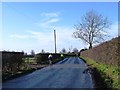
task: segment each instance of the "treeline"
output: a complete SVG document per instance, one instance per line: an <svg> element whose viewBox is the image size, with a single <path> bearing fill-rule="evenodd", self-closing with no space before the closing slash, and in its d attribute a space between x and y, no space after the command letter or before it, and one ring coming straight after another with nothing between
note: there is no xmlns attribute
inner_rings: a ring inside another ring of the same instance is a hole
<svg viewBox="0 0 120 90"><path fill-rule="evenodd" d="M120 47L120 37L117 37L109 41L107 41L91 49L87 50L81 52L81 56L89 58L95 60L95 61L111 65L115 66L119 66L118 65L120 62L119 58L120 52L119 45Z"/></svg>
<svg viewBox="0 0 120 90"><path fill-rule="evenodd" d="M37 61L38 64L48 64L48 56L50 53L39 53L40 54L36 54L35 57ZM53 63L56 59L60 59L61 58L61 54L59 53L51 53L52 55L53 57ZM76 56L76 54L72 53L68 53L70 54L63 54L64 58L70 56Z"/></svg>
<svg viewBox="0 0 120 90"><path fill-rule="evenodd" d="M33 55L24 55L24 53L22 52L13 52L4 51L0 52L2 56L2 72L16 72L20 70L25 67L26 64L25 59L26 58L28 58L29 61L31 58L36 62L38 63L36 64L47 64L48 62L48 57L50 53L40 53ZM54 61L59 58L60 60L61 54L60 53L56 53L55 55L55 53L51 53L53 57L53 61ZM67 54L63 54L64 58L68 56L74 56L77 54L71 53ZM26 63L29 64L31 63Z"/></svg>
<svg viewBox="0 0 120 90"><path fill-rule="evenodd" d="M37 69L30 67L30 65L36 62L36 64L33 64L37 66L38 65L47 65L49 63L48 60L48 55L51 54L52 54L53 58L53 63L55 63L59 61L68 56L75 56L75 54L73 53L67 54L63 54L63 56L61 59L61 55L60 53L54 54L56 53L40 53L33 55L27 55L22 52L13 52L5 51L1 51L0 54L2 57L2 80L5 81L3 80L8 80L8 79L16 77L25 73L28 73L33 71ZM32 63L29 62L31 62L32 60ZM26 62L27 60L28 62Z"/></svg>

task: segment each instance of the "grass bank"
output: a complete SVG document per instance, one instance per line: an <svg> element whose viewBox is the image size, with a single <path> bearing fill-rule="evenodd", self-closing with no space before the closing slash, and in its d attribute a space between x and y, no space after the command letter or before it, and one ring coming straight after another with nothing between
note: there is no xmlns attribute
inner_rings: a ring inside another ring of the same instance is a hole
<svg viewBox="0 0 120 90"><path fill-rule="evenodd" d="M120 90L120 82L119 82L120 68L118 67L116 67L108 65L98 62L95 61L88 58L82 57L81 58L88 64L89 64L94 68L96 68L104 82L107 86L107 88L117 89Z"/></svg>

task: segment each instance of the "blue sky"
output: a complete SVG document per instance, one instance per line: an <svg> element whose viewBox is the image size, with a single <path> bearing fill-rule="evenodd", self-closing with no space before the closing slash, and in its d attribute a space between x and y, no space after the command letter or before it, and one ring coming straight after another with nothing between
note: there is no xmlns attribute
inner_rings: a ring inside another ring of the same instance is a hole
<svg viewBox="0 0 120 90"><path fill-rule="evenodd" d="M41 49L43 49L47 52L54 52L54 45L53 32L54 28L56 30L57 38L57 52L59 52L62 48L66 48L68 52L69 48L73 49L74 48L78 48L79 50L82 48L87 47L89 46L85 44L80 40L74 39L72 36L73 32L75 31L74 26L78 22L81 20L81 16L82 16L87 12L93 9L94 10L104 16L108 17L112 24L110 29L107 30L111 37L108 39L110 39L117 36L118 26L118 3L116 2L110 2L112 3L106 2L101 3L99 2L74 2L76 3L70 2L61 2L57 3L49 2L44 3L42 2L18 2L14 3L10 2L2 3L2 28L3 26L2 35L2 50L19 51L25 50L24 51L29 53L32 49L37 53L41 51Z"/></svg>

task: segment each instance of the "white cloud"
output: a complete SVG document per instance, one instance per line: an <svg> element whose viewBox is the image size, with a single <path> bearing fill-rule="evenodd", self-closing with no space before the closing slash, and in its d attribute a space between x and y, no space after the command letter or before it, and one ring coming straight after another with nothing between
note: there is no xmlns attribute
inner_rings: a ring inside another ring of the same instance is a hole
<svg viewBox="0 0 120 90"><path fill-rule="evenodd" d="M113 37L119 36L118 35L118 23L116 23L112 25L111 34Z"/></svg>
<svg viewBox="0 0 120 90"><path fill-rule="evenodd" d="M72 35L75 30L69 26L54 26L51 24L56 23L60 20L59 18L59 14L57 13L42 13L43 19L38 22L37 25L42 29L41 31L31 30L27 31L26 34L22 35L17 34L13 35L10 36L13 38L24 39L25 42L26 40L26 39L30 39L31 43L30 42L29 48L27 43L28 42L24 43L22 40L20 43L22 45L24 45L24 47L22 47L23 50L26 46L25 50L28 50L26 48L32 49L33 49L37 52L40 52L41 49L45 49L43 50L50 52L54 52L54 38L53 34L54 35L53 31L54 29L56 30L57 44L57 52L60 52L63 48L67 49L67 52L72 46L72 50L74 48L78 48L80 50L82 48L84 48L84 44L80 41L72 37Z"/></svg>
<svg viewBox="0 0 120 90"><path fill-rule="evenodd" d="M41 16L43 16L41 20L36 23L36 25L42 28L50 28L52 25L51 24L55 23L59 21L60 21L59 14L60 13L41 13Z"/></svg>
<svg viewBox="0 0 120 90"><path fill-rule="evenodd" d="M59 18L53 18L51 19L37 23L37 25L43 28L48 28L52 27L52 25L50 25L59 21Z"/></svg>
<svg viewBox="0 0 120 90"><path fill-rule="evenodd" d="M83 44L80 40L76 39L73 37L72 37L74 30L75 32L74 28L66 27L56 27L57 39L58 43L57 41L57 44L59 48L60 51L62 48L66 48L68 50L72 45L72 48L76 48L80 49L83 48Z"/></svg>
<svg viewBox="0 0 120 90"><path fill-rule="evenodd" d="M24 35L14 34L16 35L11 35L12 38L24 39L22 40L26 41L24 40L29 39L32 41L28 43L20 42L20 47L19 44L18 45L20 48L23 44L24 46L21 48L24 50L29 50L34 49L36 53L40 52L41 49L43 49L48 52L54 52L54 36L53 36L54 34L53 29L52 29L49 27L50 30L48 31L43 31L45 30L40 31L30 30L26 32L26 36L24 33ZM62 49L63 48L67 49L67 52L72 46L72 50L74 48L78 48L78 50L79 50L86 47L88 48L88 45L83 44L83 42L79 40L72 37L73 32L75 31L74 28L72 28L68 26L57 26L53 28L56 30L57 44L57 52L60 52ZM117 36L118 34L118 27L117 23L114 24L110 27L112 28L107 30L109 35L112 37L108 39L110 39ZM29 44L29 48L28 46Z"/></svg>
<svg viewBox="0 0 120 90"><path fill-rule="evenodd" d="M35 39L41 44L47 45L51 43L53 41L51 39L53 35L49 32L43 32L33 31L28 31L30 35L31 33L31 37L32 35L34 39Z"/></svg>
<svg viewBox="0 0 120 90"><path fill-rule="evenodd" d="M18 40L20 39L24 39L22 40L26 41L26 39L30 39L31 41L29 43L21 41L20 44L23 45L25 45L22 48L23 50L25 46L30 49L28 50L34 49L37 53L40 52L41 49L45 49L43 50L50 52L54 52L54 31L50 31L52 30L45 32L47 31L40 31L30 30L26 32L26 35L18 35L20 34L11 35L12 38L18 38ZM60 52L64 47L68 52L69 48L73 47L72 48L72 49L74 48L78 48L80 50L81 48L85 48L84 47L83 43L80 43L82 42L72 37L72 35L74 31L74 29L69 27L58 26L60 27L55 27L56 32L57 48L57 52ZM25 48L25 49L26 51L27 49ZM29 44L29 47L28 46Z"/></svg>
<svg viewBox="0 0 120 90"><path fill-rule="evenodd" d="M118 36L118 22L114 23L111 25L111 28L106 30L107 31L109 36L110 36L109 39L110 39L114 38Z"/></svg>
<svg viewBox="0 0 120 90"><path fill-rule="evenodd" d="M58 18L54 18L49 20L46 22L48 24L56 22L60 21L59 20Z"/></svg>
<svg viewBox="0 0 120 90"><path fill-rule="evenodd" d="M40 14L42 15L40 16L50 17L48 18L53 17L58 17L59 15L58 11L56 14L56 12L52 12L48 13L44 12Z"/></svg>
<svg viewBox="0 0 120 90"><path fill-rule="evenodd" d="M26 39L31 38L31 36L29 35L24 35L14 34L9 36L12 38L13 38Z"/></svg>
<svg viewBox="0 0 120 90"><path fill-rule="evenodd" d="M83 43L82 43L78 40L72 37L72 32L73 34L74 30L73 28L65 27L58 27L54 28L56 29L56 36L57 40L56 38L57 42L57 51L59 52L62 48L66 48L68 52L68 49L72 46L74 49L75 47L79 49L84 48L83 45ZM28 31L30 35L31 34L34 38L35 39L37 40L36 44L38 44L40 48L50 51L54 52L54 35L53 31L51 32L47 32L33 31Z"/></svg>
<svg viewBox="0 0 120 90"><path fill-rule="evenodd" d="M43 49L47 52L54 52L54 38L53 34L54 35L53 31L54 29L56 30L57 44L57 52L60 52L64 47L68 52L69 48L74 49L72 48L77 48L79 50L86 47L87 47L88 49L89 45L83 44L83 42L79 40L72 37L73 32L75 31L73 27L72 28L69 26L54 26L50 25L54 22L55 22L59 21L55 18L50 18L48 22L46 20L46 25L44 21L43 26L44 26L41 31L30 30L25 33L27 34L22 35L18 34L14 34L10 36L12 39L17 38L19 42L19 44L17 41L15 44L8 46L12 49L13 47L13 50L23 50L27 52L30 52L31 48L32 49L37 53L38 53ZM109 40L113 38L118 36L118 23L113 23L111 27L111 28L106 30L111 37L105 39L108 40ZM23 39L21 40L19 41L19 39ZM29 41L26 40L30 39L29 40ZM47 28L49 29L46 29Z"/></svg>

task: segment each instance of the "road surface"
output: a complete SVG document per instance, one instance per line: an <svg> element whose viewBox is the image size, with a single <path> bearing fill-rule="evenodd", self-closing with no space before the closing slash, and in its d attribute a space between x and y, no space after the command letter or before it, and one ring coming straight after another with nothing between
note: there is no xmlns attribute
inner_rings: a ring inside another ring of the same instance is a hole
<svg viewBox="0 0 120 90"><path fill-rule="evenodd" d="M3 88L93 88L93 82L90 74L89 73L85 73L85 75L83 72L87 67L83 61L77 57L69 57L71 58L66 58L63 60L57 63L52 66L49 66L36 71L30 74L17 78L13 79L14 80L10 80L6 82L5 82L2 84Z"/></svg>

